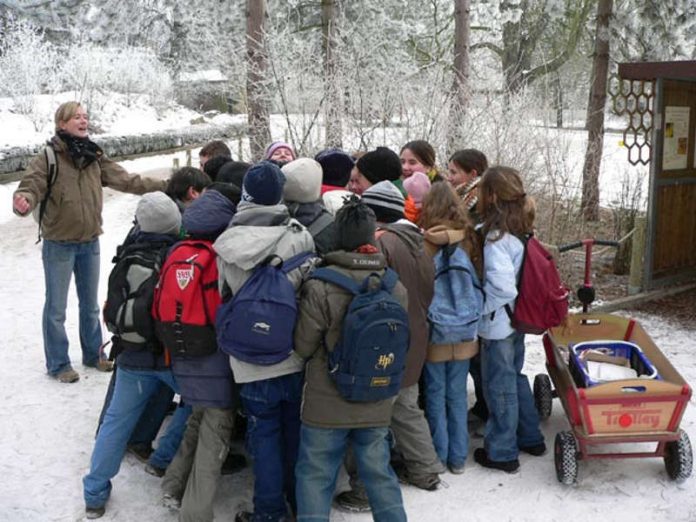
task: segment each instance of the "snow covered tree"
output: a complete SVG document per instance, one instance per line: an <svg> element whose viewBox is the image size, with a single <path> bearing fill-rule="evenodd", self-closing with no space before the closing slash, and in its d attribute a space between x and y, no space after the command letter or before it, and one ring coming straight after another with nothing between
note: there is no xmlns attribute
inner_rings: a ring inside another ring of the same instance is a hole
<svg viewBox="0 0 696 522"><path fill-rule="evenodd" d="M342 147L342 120L343 94L341 86L341 79L339 65L339 58L337 54L337 39L339 28L339 13L340 5L339 0L321 0L323 61L324 65L324 86L326 141L326 147Z"/></svg>
<svg viewBox="0 0 696 522"><path fill-rule="evenodd" d="M7 16L3 25L3 36L0 42L0 96L6 96L12 99L15 110L29 118L37 131L41 130L46 120L46 114L42 113L37 104L37 95L57 92L60 87L60 63L58 50L44 38L43 32L31 23Z"/></svg>
<svg viewBox="0 0 696 522"><path fill-rule="evenodd" d="M454 150L460 142L459 124L465 111L469 96L469 56L470 34L470 0L455 0L454 16L455 22L454 49L453 81L450 105L448 139L448 147L450 151Z"/></svg>
<svg viewBox="0 0 696 522"><path fill-rule="evenodd" d="M246 41L247 63L247 100L250 146L252 157L256 160L260 159L263 155L265 148L271 141L269 107L266 80L268 65L268 59L266 47L266 35L264 27L267 11L266 0L247 0L247 22Z"/></svg>
<svg viewBox="0 0 696 522"><path fill-rule="evenodd" d="M597 7L595 46L591 80L590 95L587 112L587 121L588 139L583 170L581 207L584 219L588 221L597 221L599 217L599 175L603 148L604 132L604 113L607 94L607 85L609 66L610 38L610 21L612 16L613 0L599 0Z"/></svg>
<svg viewBox="0 0 696 522"><path fill-rule="evenodd" d="M477 3L476 25L479 29L480 38L471 46L471 50L488 49L498 57L504 77L504 84L506 91L516 93L525 86L551 72L557 71L573 54L581 37L594 0L491 0Z"/></svg>

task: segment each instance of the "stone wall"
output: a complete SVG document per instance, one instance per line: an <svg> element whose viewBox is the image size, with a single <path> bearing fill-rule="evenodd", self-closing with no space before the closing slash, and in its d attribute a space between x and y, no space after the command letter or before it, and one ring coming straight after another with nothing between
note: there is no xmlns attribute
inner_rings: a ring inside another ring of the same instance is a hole
<svg viewBox="0 0 696 522"><path fill-rule="evenodd" d="M131 156L159 152L165 153L170 150L185 147L195 147L215 139L236 139L245 136L247 131L245 124L218 125L210 124L202 124L179 129L132 136L93 136L94 141L102 147L108 156L116 159ZM20 171L25 169L32 157L38 153L43 147L43 143L0 150L0 182L7 182L22 176Z"/></svg>

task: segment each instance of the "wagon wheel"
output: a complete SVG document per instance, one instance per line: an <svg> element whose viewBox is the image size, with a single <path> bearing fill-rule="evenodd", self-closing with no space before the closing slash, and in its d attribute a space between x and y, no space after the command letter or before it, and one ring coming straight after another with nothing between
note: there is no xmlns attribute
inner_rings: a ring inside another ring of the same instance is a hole
<svg viewBox="0 0 696 522"><path fill-rule="evenodd" d="M534 379L533 391L534 395L535 405L541 420L547 419L551 414L552 408L553 392L550 379L547 374L537 374Z"/></svg>
<svg viewBox="0 0 696 522"><path fill-rule="evenodd" d="M690 476L692 471L692 460L693 462L692 447L686 431L679 429L679 440L667 442L665 446L664 461L667 473L669 477L677 482L682 482Z"/></svg>
<svg viewBox="0 0 696 522"><path fill-rule="evenodd" d="M557 478L559 482L568 485L575 484L577 480L578 468L578 451L576 439L572 432L564 431L557 434L555 439L554 450L554 460Z"/></svg>

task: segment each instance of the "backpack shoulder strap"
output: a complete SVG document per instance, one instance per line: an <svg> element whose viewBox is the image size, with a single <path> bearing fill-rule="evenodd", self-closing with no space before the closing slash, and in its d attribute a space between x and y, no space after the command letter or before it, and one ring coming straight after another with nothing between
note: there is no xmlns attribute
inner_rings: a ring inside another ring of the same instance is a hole
<svg viewBox="0 0 696 522"><path fill-rule="evenodd" d="M521 264L519 272L517 276L516 286L518 293L515 301L516 303L520 296L520 286L525 265L528 253L528 247L529 241L535 237L533 232L529 232L522 235L517 235L515 236L522 242L523 246L523 255ZM507 315L512 321L514 313L509 303L506 303L504 306Z"/></svg>
<svg viewBox="0 0 696 522"><path fill-rule="evenodd" d="M282 265L281 270L286 274L299 267L303 264L309 259L315 255L311 252L303 252L294 256L284 261Z"/></svg>
<svg viewBox="0 0 696 522"><path fill-rule="evenodd" d="M387 267L384 274L381 279L382 279L382 284L385 289L390 293L392 293L399 279L397 273L392 269Z"/></svg>
<svg viewBox="0 0 696 522"><path fill-rule="evenodd" d="M333 223L334 219L332 215L327 211L323 211L317 218L308 228L309 233L314 237L316 236Z"/></svg>
<svg viewBox="0 0 696 522"><path fill-rule="evenodd" d="M42 237L41 228L41 223L44 215L47 202L50 196L51 190L55 182L57 176L58 170L56 155L52 144L49 140L44 148L44 154L46 159L47 171L47 187L46 192L39 206L38 223L38 235L37 244L41 241Z"/></svg>
<svg viewBox="0 0 696 522"><path fill-rule="evenodd" d="M317 279L338 286L355 295L357 295L360 291L360 286L351 278L335 270L327 268L319 268L313 272L311 279Z"/></svg>

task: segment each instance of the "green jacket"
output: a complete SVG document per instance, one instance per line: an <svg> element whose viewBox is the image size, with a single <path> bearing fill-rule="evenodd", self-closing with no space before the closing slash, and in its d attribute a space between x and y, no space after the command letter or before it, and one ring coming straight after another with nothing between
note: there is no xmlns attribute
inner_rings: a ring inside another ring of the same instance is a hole
<svg viewBox="0 0 696 522"><path fill-rule="evenodd" d="M339 339L346 311L353 296L338 286L310 278L302 287L298 318L294 337L296 354L309 360L306 367L305 382L302 405L302 422L314 427L329 428L361 428L389 426L395 398L367 403L346 401L339 393L329 375L327 349L332 349ZM386 261L381 254L360 254L342 251L337 251L325 255L327 266L351 277L357 282L361 282L373 272L383 274ZM405 288L399 283L395 286L394 295L403 306L407 306L407 296Z"/></svg>
<svg viewBox="0 0 696 522"><path fill-rule="evenodd" d="M123 192L138 194L165 189L167 181L147 178L129 174L125 169L103 155L83 169L78 169L74 164L63 141L54 135L52 142L56 154L57 174L48 199L42 221L43 238L58 241L86 242L94 239L102 233L103 186ZM45 196L48 183L47 164L45 155L42 151L30 163L25 174L14 195L22 195L29 201L31 211L37 207Z"/></svg>

